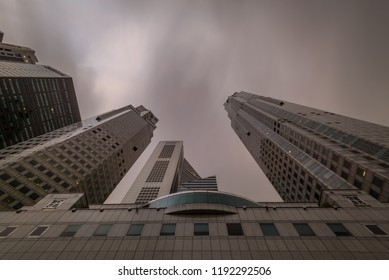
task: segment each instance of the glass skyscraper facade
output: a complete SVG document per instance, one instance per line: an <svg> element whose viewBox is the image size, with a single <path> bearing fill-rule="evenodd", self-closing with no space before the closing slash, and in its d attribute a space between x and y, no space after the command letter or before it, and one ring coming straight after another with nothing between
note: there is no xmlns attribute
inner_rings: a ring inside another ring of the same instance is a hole
<svg viewBox="0 0 389 280"><path fill-rule="evenodd" d="M389 128L325 111L267 97L260 96L245 92L238 92L230 96L224 105L230 119L232 127L251 154L280 195L285 201L296 202L319 202L323 190L350 189L360 189L365 191L375 198L383 202L389 202Z"/></svg>
<svg viewBox="0 0 389 280"><path fill-rule="evenodd" d="M0 149L22 142L35 137L75 123L81 121L81 119L73 83L72 78L57 70L49 66L36 65L37 60L35 56L34 51L29 48L0 43Z"/></svg>

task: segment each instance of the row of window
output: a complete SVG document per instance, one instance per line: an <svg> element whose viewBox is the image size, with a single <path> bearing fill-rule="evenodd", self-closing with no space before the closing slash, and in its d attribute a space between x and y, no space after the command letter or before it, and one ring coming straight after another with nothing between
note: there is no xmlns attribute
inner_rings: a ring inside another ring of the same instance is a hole
<svg viewBox="0 0 389 280"><path fill-rule="evenodd" d="M159 156L159 158L171 158L172 155L175 147L174 143L173 145L165 145L162 150Z"/></svg>
<svg viewBox="0 0 389 280"><path fill-rule="evenodd" d="M296 131L283 127L287 130L281 135L286 139L298 146L317 160L318 160L318 153L321 149L322 146L312 140L307 138ZM331 169L347 181L348 179L352 164L344 158L343 167L348 171L343 171L343 169L338 172L337 171L339 156L333 153L332 158ZM322 164L326 165L329 152L324 146L322 152L323 156L322 161L321 159ZM383 180L374 176L372 184L377 186L381 188L383 184ZM367 172L359 167L356 174L364 177ZM359 188L362 188L362 182L355 180L354 185ZM278 122L274 122L274 130L280 127ZM386 168L389 166L381 162L379 166ZM364 159L365 158L372 161L374 159L365 155ZM306 128L298 124L295 124L302 129L306 129ZM339 145L346 150L348 147L344 145ZM352 150L352 152L358 154L358 151ZM267 125L271 128L271 122ZM310 130L311 132L320 136L320 135ZM296 139L292 138L295 133ZM332 142L337 143L333 139ZM310 150L312 145L312 151Z"/></svg>
<svg viewBox="0 0 389 280"><path fill-rule="evenodd" d="M280 155L280 160L278 160L278 154L280 150L275 148L274 144L273 144L267 139L261 142L262 145L268 144L272 147L266 150L264 146L261 150L260 158L261 160L261 156L268 160L264 163L269 170L268 176L273 185L277 185L274 183L282 177L282 182L286 181L286 176L282 174L287 174L286 158L284 154L284 168L283 173L281 173L282 168L281 163L283 159L282 155ZM351 163L344 159L343 162L343 169L338 170L338 166L339 156L335 154L332 154L332 158L335 162L332 163L330 169L346 180L350 179L349 178L351 167ZM356 178L353 184L358 188L362 188L362 182L366 176L367 171L358 166L355 174L362 180ZM277 190L281 192L281 196L285 199L296 201L293 193L289 195L289 191L287 186L284 194L284 189L276 186ZM383 180L375 176L374 175L371 183L381 189L383 188L384 184ZM296 186L298 181L297 180L296 171L294 174L294 180L288 173L288 183L291 185ZM272 174L273 164L279 162L278 174ZM323 153L326 157L321 161L323 165L326 165L326 158L329 153L327 149L323 147ZM320 150L320 146L311 140L306 140L312 143L315 151ZM370 190L370 194L375 198L379 198L379 193L372 190ZM294 143L300 145L300 148L306 151L304 141L301 140L299 143ZM302 192L297 195L297 201L301 201L304 195ZM313 200L316 201L319 199L319 194L317 191L314 195ZM328 172L324 176L328 180L333 173ZM310 200L310 193L305 193L305 199L309 201ZM296 134L298 137L298 132L289 131L288 135ZM300 177L300 184L304 185L304 179ZM307 186L307 191L310 191L310 186ZM289 169L290 174L292 171L290 166ZM305 138L301 135L301 139ZM333 180L337 178L336 177L331 179ZM292 143L290 136L289 139ZM315 157L313 158L317 159L319 158ZM302 170L302 176L304 177Z"/></svg>
<svg viewBox="0 0 389 280"><path fill-rule="evenodd" d="M283 198L289 201L319 201L321 186L315 182L309 174L306 177L306 171L304 171L300 164L294 164L293 159L289 157L290 155L281 149L268 139L264 139L261 143L260 159L263 160L264 164L268 169L267 176L271 182L276 188ZM297 194L297 186L299 191Z"/></svg>
<svg viewBox="0 0 389 280"><path fill-rule="evenodd" d="M255 106L268 112L276 115L281 118L285 118L289 120L294 121L299 124L314 131L319 134L324 135L331 139L334 139L338 141L362 151L369 154L374 155L383 150L387 151L379 155L378 157L385 160L389 156L389 151L381 146L377 144L363 139L357 138L343 131L336 129L306 118L297 115L279 108L276 108L271 105L265 104L261 102L255 102L258 100L254 100Z"/></svg>
<svg viewBox="0 0 389 280"><path fill-rule="evenodd" d="M15 189L35 201L43 194L38 190L43 188L47 193L56 192L52 186L54 185L62 189L61 186L69 192L79 184L79 178L92 170L100 163L104 160L104 156L110 156L102 141L101 140L98 146L100 152L96 154L92 153L93 149L88 146L91 142L90 138L93 134L84 134L85 137L79 137L77 143L69 142L65 145L63 144L49 150L45 150L53 157L50 157L45 154L39 154L40 162L34 159L26 160L33 168L22 165L14 165L14 169L29 180L27 184L22 176L21 180L13 178L7 173L0 172L0 179L7 182ZM92 182L88 184L96 186L103 185L111 185L116 186L117 178L119 174L110 174L108 179L106 172L99 172L98 176L94 176L93 180L99 180L104 183ZM8 204L15 209L18 209L24 205L20 203L15 205L15 198L10 195L2 198L3 202ZM123 156L122 156L118 166L123 168L117 171L122 178L127 170ZM97 200L93 199L96 197L101 197L101 194L95 194L91 196L91 202L96 203L100 202L102 198ZM47 178L41 175L45 175L56 183L52 184L43 184L43 181L47 181ZM110 166L117 164L112 159L108 159L111 161ZM51 171L57 170L56 175ZM66 178L58 175L59 174L65 175ZM113 136L107 135L111 140ZM5 193L0 192L0 197ZM101 127L96 129L101 131ZM48 170L47 166L51 166ZM120 153L123 154L123 149ZM80 176L77 176L79 172Z"/></svg>
<svg viewBox="0 0 389 280"><path fill-rule="evenodd" d="M341 223L327 223L327 225L332 232L337 236L352 236L351 232ZM264 236L281 236L275 224L271 223L259 223L259 226ZM293 223L294 228L300 236L315 236L316 234L307 223ZM240 223L226 223L227 232L229 236L244 236L244 232ZM209 236L209 227L208 223L194 223L194 228L193 235L198 236ZM161 226L159 236L174 236L176 231L176 223L166 223ZM127 232L126 236L141 236L143 231L144 224L131 224ZM107 236L112 227L112 224L103 224L98 226L92 236ZM60 235L62 237L71 237L75 235L82 225L68 225ZM366 224L364 225L373 235L388 235L385 231L376 224ZM38 237L44 234L48 230L50 226L46 225L39 225L27 236L34 237ZM13 233L18 227L16 226L10 226L3 229L0 233L0 237L6 237Z"/></svg>
<svg viewBox="0 0 389 280"><path fill-rule="evenodd" d="M74 131L78 128L79 124L80 123L75 123L77 124L67 126L53 131L46 134L40 135L20 143L1 149L0 150L0 156L6 156L12 154L20 153L22 151L29 149L33 147L37 147L39 145L45 145L53 139L57 138Z"/></svg>

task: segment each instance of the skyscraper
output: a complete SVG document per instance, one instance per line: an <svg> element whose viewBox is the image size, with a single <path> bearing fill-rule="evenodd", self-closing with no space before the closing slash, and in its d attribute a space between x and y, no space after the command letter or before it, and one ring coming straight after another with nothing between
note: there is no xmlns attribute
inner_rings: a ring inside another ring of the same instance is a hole
<svg viewBox="0 0 389 280"><path fill-rule="evenodd" d="M145 204L157 198L181 191L194 190L218 190L215 176L202 179L195 170L184 157L183 141L160 141L138 176L121 202L126 203Z"/></svg>
<svg viewBox="0 0 389 280"><path fill-rule="evenodd" d="M290 202L319 201L323 190L350 189L361 189L383 202L389 202L389 128L321 110L267 97L259 96L245 92L237 92L228 98L224 105L230 119L232 127L275 188L283 199Z"/></svg>
<svg viewBox="0 0 389 280"><path fill-rule="evenodd" d="M27 47L15 45L4 43L2 42L4 34L1 30L0 32L0 60L19 62L23 62L33 64L34 64L39 61L38 60L33 49Z"/></svg>
<svg viewBox="0 0 389 280"><path fill-rule="evenodd" d="M217 191L216 176L202 179L184 158L182 141L162 141L157 146L121 204L90 205L89 187L82 189L88 194L78 193L65 194L50 193L32 206L25 206L16 211L0 211L0 259L177 259L389 259L389 208L363 191L355 189L347 189L334 191L323 189L319 203L256 202L242 196ZM86 142L92 147L97 142L113 141L96 150L101 153L118 140L107 137L126 130L117 123L127 123L119 118L133 111L139 116L147 116L145 122L155 123L155 118L141 106L137 109L123 108L98 117L85 125L91 126L89 134L66 145L66 150L79 143L78 155L88 158L87 154L83 153L83 147ZM120 170L120 158L118 166L113 159L110 164L92 175L92 179ZM125 150L139 151L138 147L132 143ZM92 121L105 122L100 126L93 126ZM57 165L53 162L50 170L56 170ZM108 131L108 126L114 130Z"/></svg>
<svg viewBox="0 0 389 280"><path fill-rule="evenodd" d="M36 65L37 59L35 55L35 51L29 48L2 43L0 43L0 149L10 146L69 125L81 121L78 105L73 84L72 78L61 72L49 66Z"/></svg>
<svg viewBox="0 0 389 280"><path fill-rule="evenodd" d="M9 147L4 149L0 150L0 209L7 209L11 208L18 209L24 205L32 205L49 193L68 193L81 192L85 193L89 203L103 203L150 142L157 119L153 114L142 106L135 108L130 105L72 125L64 127Z"/></svg>

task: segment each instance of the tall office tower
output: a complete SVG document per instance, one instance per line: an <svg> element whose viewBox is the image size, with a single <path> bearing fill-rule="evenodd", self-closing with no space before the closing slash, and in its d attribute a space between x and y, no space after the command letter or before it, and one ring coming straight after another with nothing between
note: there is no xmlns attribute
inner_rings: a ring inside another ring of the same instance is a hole
<svg viewBox="0 0 389 280"><path fill-rule="evenodd" d="M201 186L201 178L191 165L184 159L183 146L183 141L160 141L138 176L122 201L124 203L145 204L155 199L169 194L176 193L183 185L187 185L191 182L198 180L197 186ZM213 179L204 180L202 186L209 185L212 190L217 190L216 177Z"/></svg>
<svg viewBox="0 0 389 280"><path fill-rule="evenodd" d="M81 121L78 105L72 80L72 78L57 70L52 67L34 64L37 60L33 50L23 47L0 43L0 149L25 141L32 138Z"/></svg>
<svg viewBox="0 0 389 280"><path fill-rule="evenodd" d="M68 193L81 192L85 193L89 203L103 203L112 191L150 142L157 119L153 114L142 106L135 108L130 105L107 113L48 133L0 150L0 209L18 209L24 205L32 205L47 194L52 193Z"/></svg>
<svg viewBox="0 0 389 280"><path fill-rule="evenodd" d="M322 190L350 189L357 188L365 191L382 202L389 202L389 128L371 123L300 105L267 97L259 96L245 92L239 92L229 97L224 105L230 119L232 127L275 188L284 200L294 202L319 201Z"/></svg>

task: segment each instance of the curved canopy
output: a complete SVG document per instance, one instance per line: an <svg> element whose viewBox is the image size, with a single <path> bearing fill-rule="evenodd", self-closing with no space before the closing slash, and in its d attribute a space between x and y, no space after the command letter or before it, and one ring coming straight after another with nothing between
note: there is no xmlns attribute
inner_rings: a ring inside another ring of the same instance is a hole
<svg viewBox="0 0 389 280"><path fill-rule="evenodd" d="M205 191L187 191L173 194L162 197L150 202L143 207L148 208L168 208L174 206L186 204L196 204L200 203L211 204L218 204L231 206L236 207L258 207L259 204L245 198L230 194L221 192Z"/></svg>

